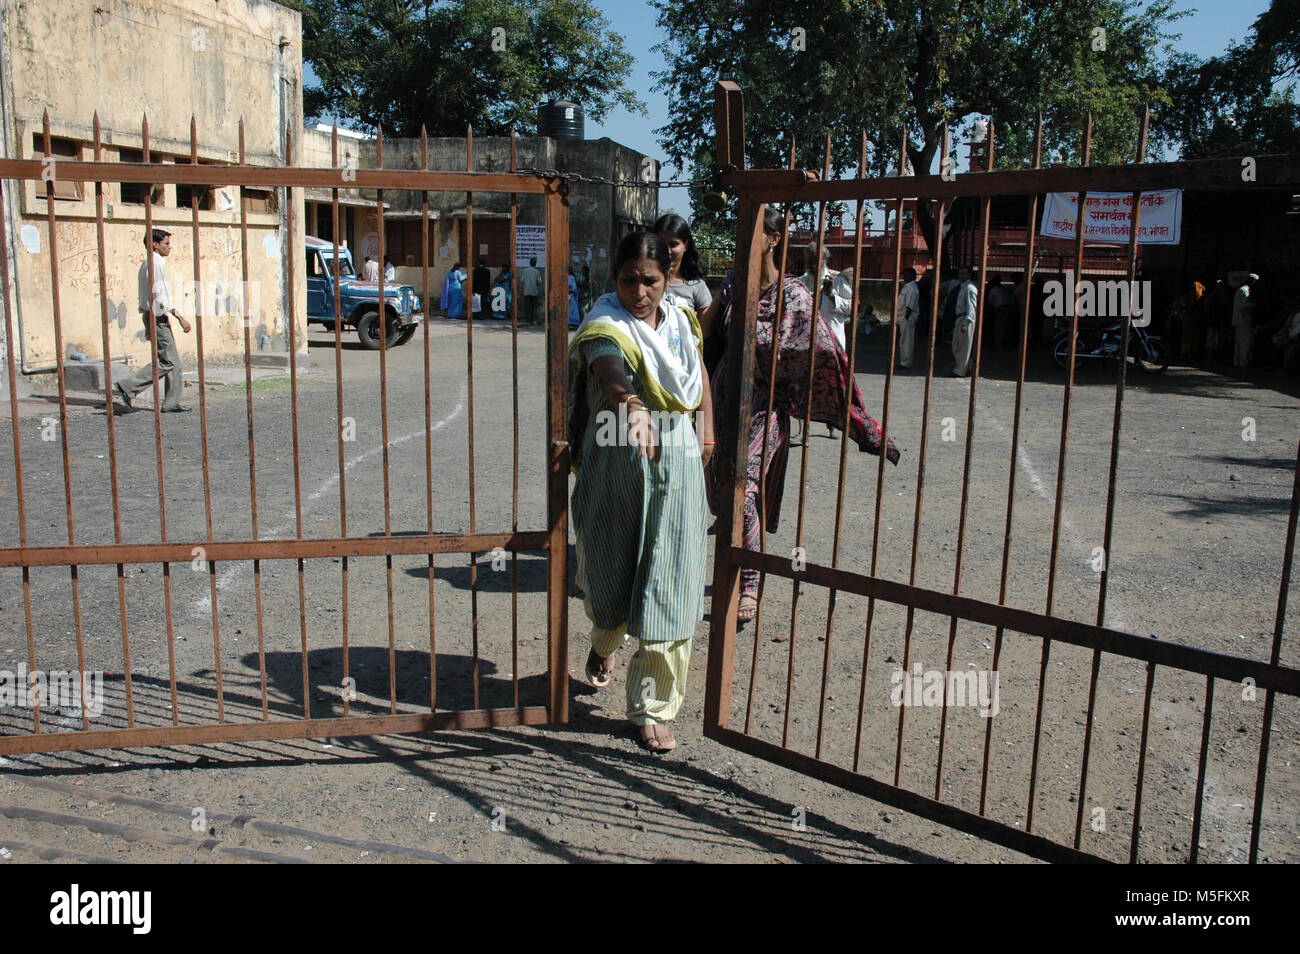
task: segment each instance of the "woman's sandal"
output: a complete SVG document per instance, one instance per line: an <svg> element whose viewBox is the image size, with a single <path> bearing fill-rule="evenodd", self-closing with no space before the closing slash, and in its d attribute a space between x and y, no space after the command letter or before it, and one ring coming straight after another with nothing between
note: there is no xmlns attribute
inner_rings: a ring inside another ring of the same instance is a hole
<svg viewBox="0 0 1300 954"><path fill-rule="evenodd" d="M751 621L756 618L757 610L757 601L755 597L749 596L742 596L739 601L737 616L738 621L743 622Z"/></svg>
<svg viewBox="0 0 1300 954"><path fill-rule="evenodd" d="M657 724L649 724L640 726L638 736L640 745L651 752L660 753L671 751L677 747L677 741L666 728Z"/></svg>
<svg viewBox="0 0 1300 954"><path fill-rule="evenodd" d="M614 656L600 657L593 649L590 653L586 665L586 675L589 682L594 688L601 689L607 687L610 683L614 666Z"/></svg>

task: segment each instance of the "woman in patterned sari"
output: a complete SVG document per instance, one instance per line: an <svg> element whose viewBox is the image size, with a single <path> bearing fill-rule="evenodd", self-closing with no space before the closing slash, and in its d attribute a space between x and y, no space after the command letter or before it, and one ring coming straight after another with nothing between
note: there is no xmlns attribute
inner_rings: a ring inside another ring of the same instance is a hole
<svg viewBox="0 0 1300 954"><path fill-rule="evenodd" d="M837 428L843 426L846 396L851 396L849 435L862 451L879 455L883 449L880 425L866 412L862 397L849 368L847 354L825 319L815 314L812 295L799 279L788 275L778 283L780 244L785 231L784 217L770 206L765 213L765 237L755 339L754 382L745 488L744 547L757 552L760 545L758 498L759 480L764 480L767 533L777 532L788 459L791 416L801 420L810 401L812 420ZM759 571L742 569L738 620L753 620L757 610ZM731 321L732 290L729 276L702 322L706 339L718 319L725 329ZM767 412L772 366L775 315L778 287L784 294L780 328L775 336L777 351L773 412L770 419ZM713 407L725 407L727 373L725 356L713 375ZM722 504L717 476L708 468L709 508L716 514ZM728 422L719 417L716 423L719 442L728 440ZM888 460L896 464L900 454L891 440L885 452ZM810 383L809 378L809 343L813 341L816 354ZM765 435L767 443L767 470L762 473Z"/></svg>
<svg viewBox="0 0 1300 954"><path fill-rule="evenodd" d="M614 253L613 274L616 292L600 297L569 345L570 445L577 474L571 510L577 543L577 584L584 594L584 608L593 625L586 675L597 689L610 684L615 652L632 636L640 643L629 664L626 683L628 719L639 728L641 744L655 753L671 750L677 743L665 724L674 718L683 702L693 634L703 616L707 515L703 467L714 449L709 381L700 350L701 336L695 314L666 296L670 260L667 245L655 233L641 232L625 236ZM699 438L690 418L698 410Z"/></svg>

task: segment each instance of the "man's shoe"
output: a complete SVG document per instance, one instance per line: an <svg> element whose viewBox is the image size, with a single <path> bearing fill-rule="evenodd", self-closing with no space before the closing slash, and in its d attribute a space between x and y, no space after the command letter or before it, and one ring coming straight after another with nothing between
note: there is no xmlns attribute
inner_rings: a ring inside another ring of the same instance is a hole
<svg viewBox="0 0 1300 954"><path fill-rule="evenodd" d="M124 390L119 383L115 383L112 388L127 409L133 409L131 398Z"/></svg>
<svg viewBox="0 0 1300 954"><path fill-rule="evenodd" d="M163 412L169 413L176 412L188 412L192 410L191 407L182 405L174 408L164 408Z"/></svg>

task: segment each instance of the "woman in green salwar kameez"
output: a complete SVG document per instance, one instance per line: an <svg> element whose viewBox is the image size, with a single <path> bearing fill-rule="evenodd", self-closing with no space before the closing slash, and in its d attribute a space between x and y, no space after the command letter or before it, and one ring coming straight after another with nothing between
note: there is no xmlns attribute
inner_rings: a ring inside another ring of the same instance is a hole
<svg viewBox="0 0 1300 954"><path fill-rule="evenodd" d="M628 235L617 247L612 267L616 291L599 299L570 343L570 440L577 475L571 510L577 541L577 582L584 594L584 608L593 625L586 675L598 689L609 684L615 651L631 636L640 642L627 673L627 716L639 728L640 742L653 752L674 749L677 742L666 726L682 705L694 632L704 613L707 509L703 467L713 451L713 423L709 384L700 349L702 338L695 313L665 297L670 261L667 246L656 234L643 232Z"/></svg>

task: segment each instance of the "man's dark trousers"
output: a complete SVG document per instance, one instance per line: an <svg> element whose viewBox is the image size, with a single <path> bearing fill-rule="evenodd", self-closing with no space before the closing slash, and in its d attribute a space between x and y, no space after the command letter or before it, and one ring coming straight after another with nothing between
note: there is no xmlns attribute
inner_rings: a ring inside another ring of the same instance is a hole
<svg viewBox="0 0 1300 954"><path fill-rule="evenodd" d="M158 377L165 387L162 410L171 411L180 408L183 380L180 357L168 319L162 318L156 321L157 335ZM151 387L153 379L153 365L145 365L115 385L131 398L144 389ZM148 335L148 316L144 315L145 330Z"/></svg>

